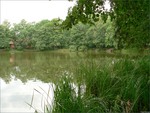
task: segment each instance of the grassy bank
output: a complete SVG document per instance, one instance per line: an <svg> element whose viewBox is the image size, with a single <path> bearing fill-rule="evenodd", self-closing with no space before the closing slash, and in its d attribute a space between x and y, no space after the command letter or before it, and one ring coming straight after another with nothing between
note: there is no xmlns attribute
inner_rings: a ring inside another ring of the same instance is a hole
<svg viewBox="0 0 150 113"><path fill-rule="evenodd" d="M74 77L70 76L66 74L61 78L59 82L55 84L56 86L54 92L54 97L53 108L54 109L45 111L45 113L50 113L50 111L53 113L101 113L105 112L110 113L119 112L117 113L124 112L126 113L133 112L150 111L150 102L149 104L150 98L150 58L148 57L142 57L144 58L128 59L118 59L111 61L104 61L99 64L99 63L93 61L89 61L85 64L81 64L81 66L77 69Z"/></svg>

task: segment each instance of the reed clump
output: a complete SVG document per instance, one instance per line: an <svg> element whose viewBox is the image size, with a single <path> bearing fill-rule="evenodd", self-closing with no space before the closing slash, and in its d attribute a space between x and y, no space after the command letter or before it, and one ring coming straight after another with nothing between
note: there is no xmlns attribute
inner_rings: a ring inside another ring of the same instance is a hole
<svg viewBox="0 0 150 113"><path fill-rule="evenodd" d="M63 78L60 83L56 85L57 87L55 91L55 102L54 100L55 105L53 109L53 113L61 112L62 113L83 113L87 112L90 113L107 112L111 113L118 112L126 112L124 113L134 112L149 111L150 109L150 102L149 104L150 98L150 58L146 57L142 57L144 58L130 59L121 59L106 63L102 65L102 64L98 65L97 63L92 61L92 62L85 65L85 64L80 66L77 70L75 77L71 79L67 77ZM76 84L75 87L71 84Z"/></svg>
<svg viewBox="0 0 150 113"><path fill-rule="evenodd" d="M80 66L77 70L74 76L72 76L64 75L56 85L55 83L54 96L53 109L50 111L53 113L114 113L118 113L122 112L127 113L135 112L150 111L150 102L149 104L150 98L150 58L148 57L145 57L141 58L132 59L128 58L122 59L117 59L110 62L105 61L98 64L97 62L91 61L90 63L82 64ZM49 113L51 112L46 112Z"/></svg>

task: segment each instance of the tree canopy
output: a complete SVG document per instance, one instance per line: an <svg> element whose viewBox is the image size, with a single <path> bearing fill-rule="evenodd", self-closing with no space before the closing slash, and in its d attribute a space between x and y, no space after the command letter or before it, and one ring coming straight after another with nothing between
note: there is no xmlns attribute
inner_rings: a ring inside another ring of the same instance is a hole
<svg viewBox="0 0 150 113"><path fill-rule="evenodd" d="M107 19L110 15L111 19L115 22L115 33L114 38L115 38L117 42L118 48L129 47L136 47L140 48L148 46L150 43L150 32L149 34L150 26L150 1L148 0L77 0L77 4L72 8L69 9L68 14L65 21L63 22L63 26L66 28L71 28L71 27L79 22L86 23L92 23L98 21L101 17L105 23ZM106 1L109 1L110 7L111 5L110 10L106 10L105 6L104 6Z"/></svg>
<svg viewBox="0 0 150 113"><path fill-rule="evenodd" d="M63 20L55 18L57 19L47 20L41 20L41 21L37 23L31 22L33 23L29 23L25 20L21 20L18 24L14 23L14 25L10 27L9 22L5 22L0 25L0 39L2 40L0 43L0 49L10 48L9 45L9 41L13 41L15 45L15 49L20 49L18 50L27 49L48 50L67 48L71 50L72 51L84 51L88 49L97 48L97 49L104 48L115 47L115 42L112 37L114 34L114 29L113 24L109 19L104 25L102 20L99 20L99 21L94 24L96 24L95 26L91 26L88 24L82 24L81 22L75 25L70 29L68 30L64 29L63 31L62 26L62 21Z"/></svg>

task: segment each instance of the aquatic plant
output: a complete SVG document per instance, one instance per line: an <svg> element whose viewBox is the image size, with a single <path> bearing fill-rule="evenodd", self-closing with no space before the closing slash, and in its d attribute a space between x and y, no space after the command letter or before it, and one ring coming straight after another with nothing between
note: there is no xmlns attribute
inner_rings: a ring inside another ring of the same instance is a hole
<svg viewBox="0 0 150 113"><path fill-rule="evenodd" d="M150 58L148 57L140 57L138 58L133 59L131 58L127 58L114 60L110 62L106 61L102 62L99 64L93 61L89 62L85 64L81 64L74 74L76 76L69 76L69 74L65 74L61 77L59 82L55 84L54 94L54 98L53 107L51 111L50 110L44 113L51 113L49 112L56 113L95 113L108 112L112 113L117 112L124 112L126 113L133 112L150 111L150 102L149 104L150 97L150 93L149 89L150 83Z"/></svg>

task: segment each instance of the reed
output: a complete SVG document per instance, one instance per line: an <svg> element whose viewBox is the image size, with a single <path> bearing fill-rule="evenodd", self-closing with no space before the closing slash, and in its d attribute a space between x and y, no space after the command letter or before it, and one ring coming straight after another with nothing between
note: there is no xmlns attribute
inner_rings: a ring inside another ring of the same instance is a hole
<svg viewBox="0 0 150 113"><path fill-rule="evenodd" d="M115 60L112 62L101 62L101 64L99 64L93 61L89 62L85 64L81 64L79 68L76 71L75 76L71 76L65 75L60 78L60 80L56 85L54 92L54 101L53 108L51 111L53 113L103 113L109 112L110 113L122 112L127 113L133 112L150 111L150 102L149 104L150 98L150 58L148 57L145 57L141 58L131 59L127 58L123 59ZM50 113L50 110L49 112L44 112L46 113Z"/></svg>

